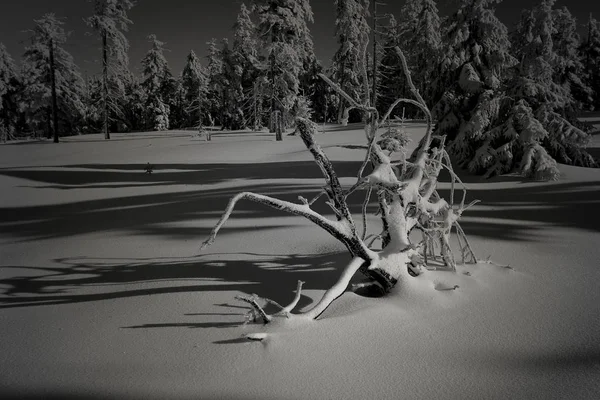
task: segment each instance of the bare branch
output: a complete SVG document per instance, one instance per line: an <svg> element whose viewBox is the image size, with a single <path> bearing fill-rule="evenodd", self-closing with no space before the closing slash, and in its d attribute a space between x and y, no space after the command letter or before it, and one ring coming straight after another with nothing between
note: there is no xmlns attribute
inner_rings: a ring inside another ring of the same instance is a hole
<svg viewBox="0 0 600 400"><path fill-rule="evenodd" d="M267 196L249 192L241 192L233 197L230 201L224 213L219 221L215 226L208 237L201 245L200 250L202 250L213 243L220 229L228 219L232 212L236 204L239 200L246 199L259 203L264 204L270 207L304 217L322 228L340 240L348 235L346 224L342 222L332 221L326 218L312 210L306 205L297 204Z"/></svg>
<svg viewBox="0 0 600 400"><path fill-rule="evenodd" d="M366 261L359 257L355 257L347 266L338 280L331 288L326 291L320 301L313 307L304 313L305 316L311 319L317 319L333 301L343 294L353 276Z"/></svg>
<svg viewBox="0 0 600 400"><path fill-rule="evenodd" d="M272 319L256 301L257 297L256 295L255 295L251 297L239 296L235 296L236 299L247 303L251 305L253 309L263 320L263 324L269 323Z"/></svg>
<svg viewBox="0 0 600 400"><path fill-rule="evenodd" d="M361 238L364 242L367 232L367 219L366 215L368 203L369 203L372 192L372 188L370 187L367 192L365 199L362 206L362 214L363 226L363 230Z"/></svg>
<svg viewBox="0 0 600 400"><path fill-rule="evenodd" d="M301 297L301 293L302 287L305 282L299 280L297 284L296 294L292 302L287 306L282 309L282 312L289 313L296 307Z"/></svg>

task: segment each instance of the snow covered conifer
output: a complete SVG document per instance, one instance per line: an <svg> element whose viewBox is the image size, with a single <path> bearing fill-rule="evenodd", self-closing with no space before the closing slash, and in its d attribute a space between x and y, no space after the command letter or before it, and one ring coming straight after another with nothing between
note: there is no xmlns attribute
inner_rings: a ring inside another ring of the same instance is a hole
<svg viewBox="0 0 600 400"><path fill-rule="evenodd" d="M142 86L145 92L147 109L146 118L146 124L148 128L159 131L169 129L169 118L170 108L165 98L166 91L172 77L167 61L164 55L164 43L158 40L155 35L151 34L147 37L151 44L151 48L146 54L142 60L143 77Z"/></svg>
<svg viewBox="0 0 600 400"><path fill-rule="evenodd" d="M542 143L550 156L563 163L585 166L594 166L596 161L583 149L589 140L589 136L571 122L578 108L575 94L590 93L577 74L583 75L583 67L578 63L577 58L569 59L574 50L567 47L575 44L574 22L567 10L553 10L554 0L543 0L540 4L524 12L515 34L516 54L520 61L515 78L510 82L508 94L513 98L525 100L532 109L535 117L548 132ZM564 39L555 33L558 26L566 30Z"/></svg>
<svg viewBox="0 0 600 400"><path fill-rule="evenodd" d="M442 59L440 84L452 88L445 92L433 110L438 121L436 133L445 134L450 142L449 149L461 166L488 177L513 171L538 179L558 179L559 172L555 161L585 165L594 165L593 159L582 150L587 135L565 119L564 114L574 103L571 88L576 79L568 74L569 64L563 63L564 69L558 68L561 64L553 42L554 22L552 8L554 0L545 0L533 9L524 12L514 38L514 46L518 64L508 51L510 46L506 28L496 18L491 7L492 0L464 0L456 14L449 20L447 49ZM565 19L566 26L570 26L569 20Z"/></svg>
<svg viewBox="0 0 600 400"><path fill-rule="evenodd" d="M203 122L203 117L206 111L207 81L200 60L193 51L190 51L181 75L181 83L183 92L185 123L186 126L196 126L201 127Z"/></svg>
<svg viewBox="0 0 600 400"><path fill-rule="evenodd" d="M28 121L33 129L47 127L47 133L54 132L54 141L58 142L59 131L62 127L67 130L74 130L83 116L85 108L83 101L84 95L84 82L72 57L63 47L67 39L67 35L63 28L63 22L56 18L54 14L47 14L35 21L35 27L32 31L31 44L26 47L22 63L22 73L24 89L23 96L25 109Z"/></svg>
<svg viewBox="0 0 600 400"><path fill-rule="evenodd" d="M16 66L12 58L3 43L0 43L0 140L5 141L10 138L16 128L18 115L18 102L17 97L20 86L19 77Z"/></svg>
<svg viewBox="0 0 600 400"><path fill-rule="evenodd" d="M404 32L403 37L401 35L401 46L408 55L408 59L409 65L414 72L414 78L420 85L419 90L426 101L430 103L434 94L434 86L429 84L433 79L437 70L439 54L441 46L441 23L435 1L431 0L418 0L415 8L418 12L414 24L412 32ZM416 0L410 0L406 3L414 2Z"/></svg>
<svg viewBox="0 0 600 400"><path fill-rule="evenodd" d="M261 42L261 47L265 49L265 64L264 69L268 82L270 94L270 109L273 117L275 111L289 113L296 101L300 86L300 76L303 72L305 60L310 58L309 50L312 46L312 41L307 24L313 21L313 13L308 0L254 0L253 9L258 17L258 31ZM281 136L277 134L277 140L282 140Z"/></svg>
<svg viewBox="0 0 600 400"><path fill-rule="evenodd" d="M584 67L580 52L578 50L580 43L580 38L577 32L577 24L575 19L566 7L561 7L552 11L553 35L552 34L553 50L556 55L554 63L554 80L563 86L570 93L572 100L571 106L566 111L574 114L581 110L585 104L590 104L592 100L592 90L586 83L584 77Z"/></svg>
<svg viewBox="0 0 600 400"><path fill-rule="evenodd" d="M234 27L231 61L232 67L231 72L235 74L241 88L241 94L238 100L238 106L243 117L242 126L248 126L252 120L260 119L259 115L253 115L258 113L258 103L262 103L262 98L259 99L259 88L260 62L259 58L258 43L256 37L256 27L251 18L251 10L242 2Z"/></svg>
<svg viewBox="0 0 600 400"><path fill-rule="evenodd" d="M491 0L463 0L458 9L450 18L446 27L446 40L440 61L441 72L437 80L436 86L447 89L441 95L432 111L437 121L436 134L446 135L450 153L455 156L460 166L467 167L473 172L482 173L489 176L512 169L514 165L505 161L511 158L503 154L497 157L496 152L510 151L501 144L489 139L487 133L497 121L504 98L502 83L509 69L515 65L516 61L510 53L510 45L507 28L495 15L492 5L497 1Z"/></svg>
<svg viewBox="0 0 600 400"><path fill-rule="evenodd" d="M244 111L244 92L242 82L244 72L241 63L242 59L238 58L236 52L232 51L229 46L228 39L222 40L222 47L220 51L220 58L222 62L222 69L220 79L220 84L222 89L221 120L224 129L239 129L245 124Z"/></svg>
<svg viewBox="0 0 600 400"><path fill-rule="evenodd" d="M587 37L583 42L580 50L584 71L584 79L585 81L592 91L592 107L597 110L600 109L600 23L590 15L590 16L586 26Z"/></svg>
<svg viewBox="0 0 600 400"><path fill-rule="evenodd" d="M129 61L128 56L129 43L124 33L128 30L128 26L132 23L126 14L134 5L133 0L94 0L95 13L85 21L98 32L102 43L102 76L103 126L105 139L110 139L109 124L111 108L116 112L118 105L118 97L123 95L123 82ZM110 85L110 79L117 85Z"/></svg>
<svg viewBox="0 0 600 400"><path fill-rule="evenodd" d="M358 101L364 98L361 72L363 68L361 64L366 50L362 45L366 36L370 34L370 28L367 20L369 0L336 0L336 28L335 33L339 46L333 58L332 66L334 80L340 85L341 89L347 93L354 99ZM347 122L344 117L344 111L348 104L347 100L340 96L338 103L338 123ZM361 116L357 113L353 113L354 121Z"/></svg>
<svg viewBox="0 0 600 400"><path fill-rule="evenodd" d="M221 51L218 46L217 40L214 38L207 42L208 48L206 72L207 84L207 99L209 124L214 127L216 119L220 125L222 124L223 108L223 91L224 89L222 83L223 61L221 58Z"/></svg>

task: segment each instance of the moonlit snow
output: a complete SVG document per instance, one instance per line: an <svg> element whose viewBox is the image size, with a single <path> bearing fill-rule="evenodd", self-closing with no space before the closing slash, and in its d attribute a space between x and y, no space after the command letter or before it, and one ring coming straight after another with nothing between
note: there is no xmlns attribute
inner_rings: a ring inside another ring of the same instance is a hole
<svg viewBox="0 0 600 400"><path fill-rule="evenodd" d="M402 284L386 298L367 298L347 290L317 321L280 318L270 325L244 324L249 305L235 300L236 295L256 293L285 305L293 299L297 280L306 281L298 308L305 309L335 282L349 258L341 244L309 221L252 203L241 201L211 247L199 254L198 249L234 194L246 190L295 201L298 195L313 197L323 184L320 172L298 136L275 142L271 134L246 132L216 133L210 143L189 132L175 131L162 133L113 134L110 142L97 135L61 138L62 145L23 142L0 146L0 398L273 399L417 399L589 399L600 398L600 222L597 210L600 197L600 170L559 165L563 177L558 182L533 182L506 175L486 181L461 171L468 188L468 200L482 200L463 215L462 224L481 263L458 266L456 273L435 269ZM365 152L352 147L365 141L360 125L330 129L316 138L331 159L344 185L352 184ZM423 124L408 125L413 147L424 133ZM360 211L360 197L350 205ZM591 150L600 146L596 135ZM442 193L450 187L441 182Z"/></svg>

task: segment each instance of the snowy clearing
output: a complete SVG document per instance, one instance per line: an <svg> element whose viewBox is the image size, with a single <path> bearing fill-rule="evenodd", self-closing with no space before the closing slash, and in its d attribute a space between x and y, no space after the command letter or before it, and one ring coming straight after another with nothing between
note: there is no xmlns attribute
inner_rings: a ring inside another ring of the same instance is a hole
<svg viewBox="0 0 600 400"><path fill-rule="evenodd" d="M187 131L116 134L107 142L99 135L63 138L58 146L47 142L0 145L0 398L101 398L304 399L401 398L486 399L600 399L600 170L561 166L562 178L556 182L528 182L508 175L488 181L462 173L472 199L483 201L466 212L462 224L477 255L512 268L483 263L458 267L457 273L430 271L383 299L366 298L347 291L317 322L282 320L268 326L242 325L248 306L234 299L236 295L256 293L284 304L292 300L297 280L306 281L299 309L306 308L334 283L349 260L344 247L310 222L248 202L241 202L206 254L197 250L234 194L248 190L289 200L316 195L324 180L298 136L275 142L272 134L247 132L215 133L210 143ZM345 130L333 129L317 138L345 185L352 181L365 153L352 147L364 142L364 132L356 125ZM412 123L408 129L416 146L425 126ZM360 210L361 197L349 198L353 210ZM597 152L600 145L595 134L591 152ZM316 210L327 214L327 206Z"/></svg>

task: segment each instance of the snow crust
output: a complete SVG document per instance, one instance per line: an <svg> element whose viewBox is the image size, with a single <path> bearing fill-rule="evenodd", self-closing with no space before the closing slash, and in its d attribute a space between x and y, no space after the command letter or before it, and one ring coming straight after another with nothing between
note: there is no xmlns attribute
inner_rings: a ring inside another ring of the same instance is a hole
<svg viewBox="0 0 600 400"><path fill-rule="evenodd" d="M185 132L114 134L110 142L95 136L65 138L61 144L0 145L0 398L56 398L349 399L353 398L534 399L600 399L600 227L598 213L600 170L561 166L560 182L528 182L506 175L487 181L462 173L470 197L483 201L466 212L462 224L477 255L512 268L486 263L457 267L456 274L440 269L403 281L388 298L369 298L347 291L316 322L281 318L269 326L242 324L248 306L234 300L235 295L256 293L285 305L293 299L297 280L306 281L299 307L306 310L336 281L349 258L339 243L308 221L248 202L240 203L214 243L203 255L196 252L232 196L241 191L254 191L292 201L318 193L323 181L299 137L287 137L281 143L265 133L240 132L214 135L210 143ZM365 153L352 147L363 142L362 128L350 125L343 132L336 126L317 138L337 169L343 185L350 185ZM415 145L424 133L424 125L412 124L406 129ZM351 207L359 213L362 199L357 196ZM148 162L155 166L151 175L143 170ZM377 229L376 217L368 225Z"/></svg>

